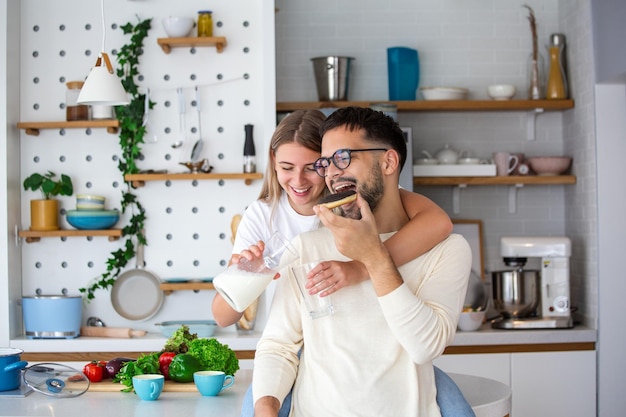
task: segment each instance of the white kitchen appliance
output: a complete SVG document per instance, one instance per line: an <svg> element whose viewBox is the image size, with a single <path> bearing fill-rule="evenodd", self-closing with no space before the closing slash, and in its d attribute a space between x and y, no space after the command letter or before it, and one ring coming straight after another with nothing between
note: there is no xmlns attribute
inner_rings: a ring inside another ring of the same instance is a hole
<svg viewBox="0 0 626 417"><path fill-rule="evenodd" d="M515 267L517 276L523 281L529 271L523 269L529 258L540 258L539 287L535 293L537 298L536 302L532 303L532 311L517 315L506 314L506 309L500 301L508 296L507 291L516 291L515 284L504 290L495 286L498 273L494 273L494 303L503 315L503 319L495 320L492 324L494 328L513 329L562 328L573 328L573 321L571 315L569 273L569 258L571 254L571 243L568 237L502 237L500 245L501 255L506 266Z"/></svg>

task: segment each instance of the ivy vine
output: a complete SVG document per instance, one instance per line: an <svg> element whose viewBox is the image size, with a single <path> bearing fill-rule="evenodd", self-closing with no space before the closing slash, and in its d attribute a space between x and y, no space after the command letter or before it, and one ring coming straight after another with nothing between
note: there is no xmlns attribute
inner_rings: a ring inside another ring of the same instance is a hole
<svg viewBox="0 0 626 417"><path fill-rule="evenodd" d="M122 46L117 55L118 68L117 75L120 79L125 90L130 97L129 105L115 107L116 116L120 123L119 132L119 142L122 152L118 162L118 168L122 175L127 188L122 191L121 209L122 213L131 212L129 223L122 228L122 237L125 241L123 246L117 250L112 252L106 263L106 271L87 287L78 289L89 300L95 299L95 292L99 289L107 289L112 287L122 270L136 254L134 239L139 244L146 245L147 241L143 232L146 218L145 211L134 192L133 184L125 179L127 174L135 174L139 172L136 162L140 156L146 130L143 122L145 110L145 94L141 94L136 79L139 74L139 59L143 52L143 43L151 27L151 19L146 19L136 24L128 23L120 27L125 35L131 35L130 42ZM150 102L148 107L153 108L155 103Z"/></svg>

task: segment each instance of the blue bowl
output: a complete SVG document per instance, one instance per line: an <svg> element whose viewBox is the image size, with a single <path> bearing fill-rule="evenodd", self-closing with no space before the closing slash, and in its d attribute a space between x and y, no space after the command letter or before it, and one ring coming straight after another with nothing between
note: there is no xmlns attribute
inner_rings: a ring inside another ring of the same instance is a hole
<svg viewBox="0 0 626 417"><path fill-rule="evenodd" d="M85 230L95 230L108 229L114 226L119 220L119 210L68 210L66 213L66 218L69 224L78 229Z"/></svg>

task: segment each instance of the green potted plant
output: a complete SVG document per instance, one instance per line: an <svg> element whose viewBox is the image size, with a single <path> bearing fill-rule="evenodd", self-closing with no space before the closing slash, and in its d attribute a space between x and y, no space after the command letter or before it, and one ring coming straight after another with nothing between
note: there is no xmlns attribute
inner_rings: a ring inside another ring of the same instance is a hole
<svg viewBox="0 0 626 417"><path fill-rule="evenodd" d="M60 195L71 196L73 193L73 185L70 177L64 174L61 175L60 179L56 179L56 174L50 171L44 174L34 173L25 179L23 185L25 190L40 191L43 199L35 199L30 201L31 219L31 223L30 230L39 231L59 230L58 217L58 199L51 198Z"/></svg>

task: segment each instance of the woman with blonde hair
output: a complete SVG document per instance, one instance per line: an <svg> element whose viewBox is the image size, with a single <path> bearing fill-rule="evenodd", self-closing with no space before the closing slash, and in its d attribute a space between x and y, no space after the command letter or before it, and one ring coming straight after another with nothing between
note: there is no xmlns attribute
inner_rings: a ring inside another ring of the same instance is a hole
<svg viewBox="0 0 626 417"><path fill-rule="evenodd" d="M325 118L324 114L317 110L300 110L287 115L278 125L270 141L268 162L263 185L258 199L249 205L246 209L237 230L231 263L236 263L254 245L262 252L272 233L277 230L289 240L301 233L320 227L320 222L312 209L321 197L328 193L324 179L315 172L314 163L320 157L321 145L320 127ZM447 237L453 228L447 213L429 199L421 195L405 190L401 190L402 203L411 221L385 242L396 264L400 265L426 252ZM323 261L309 274L316 277L314 292L320 292L323 297L343 288L368 279L364 266L358 262ZM212 309L215 321L222 327L235 324L243 315L232 309L220 294L215 294ZM455 398L446 398L446 402L466 402L456 385L443 372L439 371L458 392ZM248 395L242 408L242 416L252 416L254 410ZM279 415L288 415L290 402L287 396ZM264 295L266 307L274 292L271 285ZM456 408L454 417L473 414L459 414Z"/></svg>

